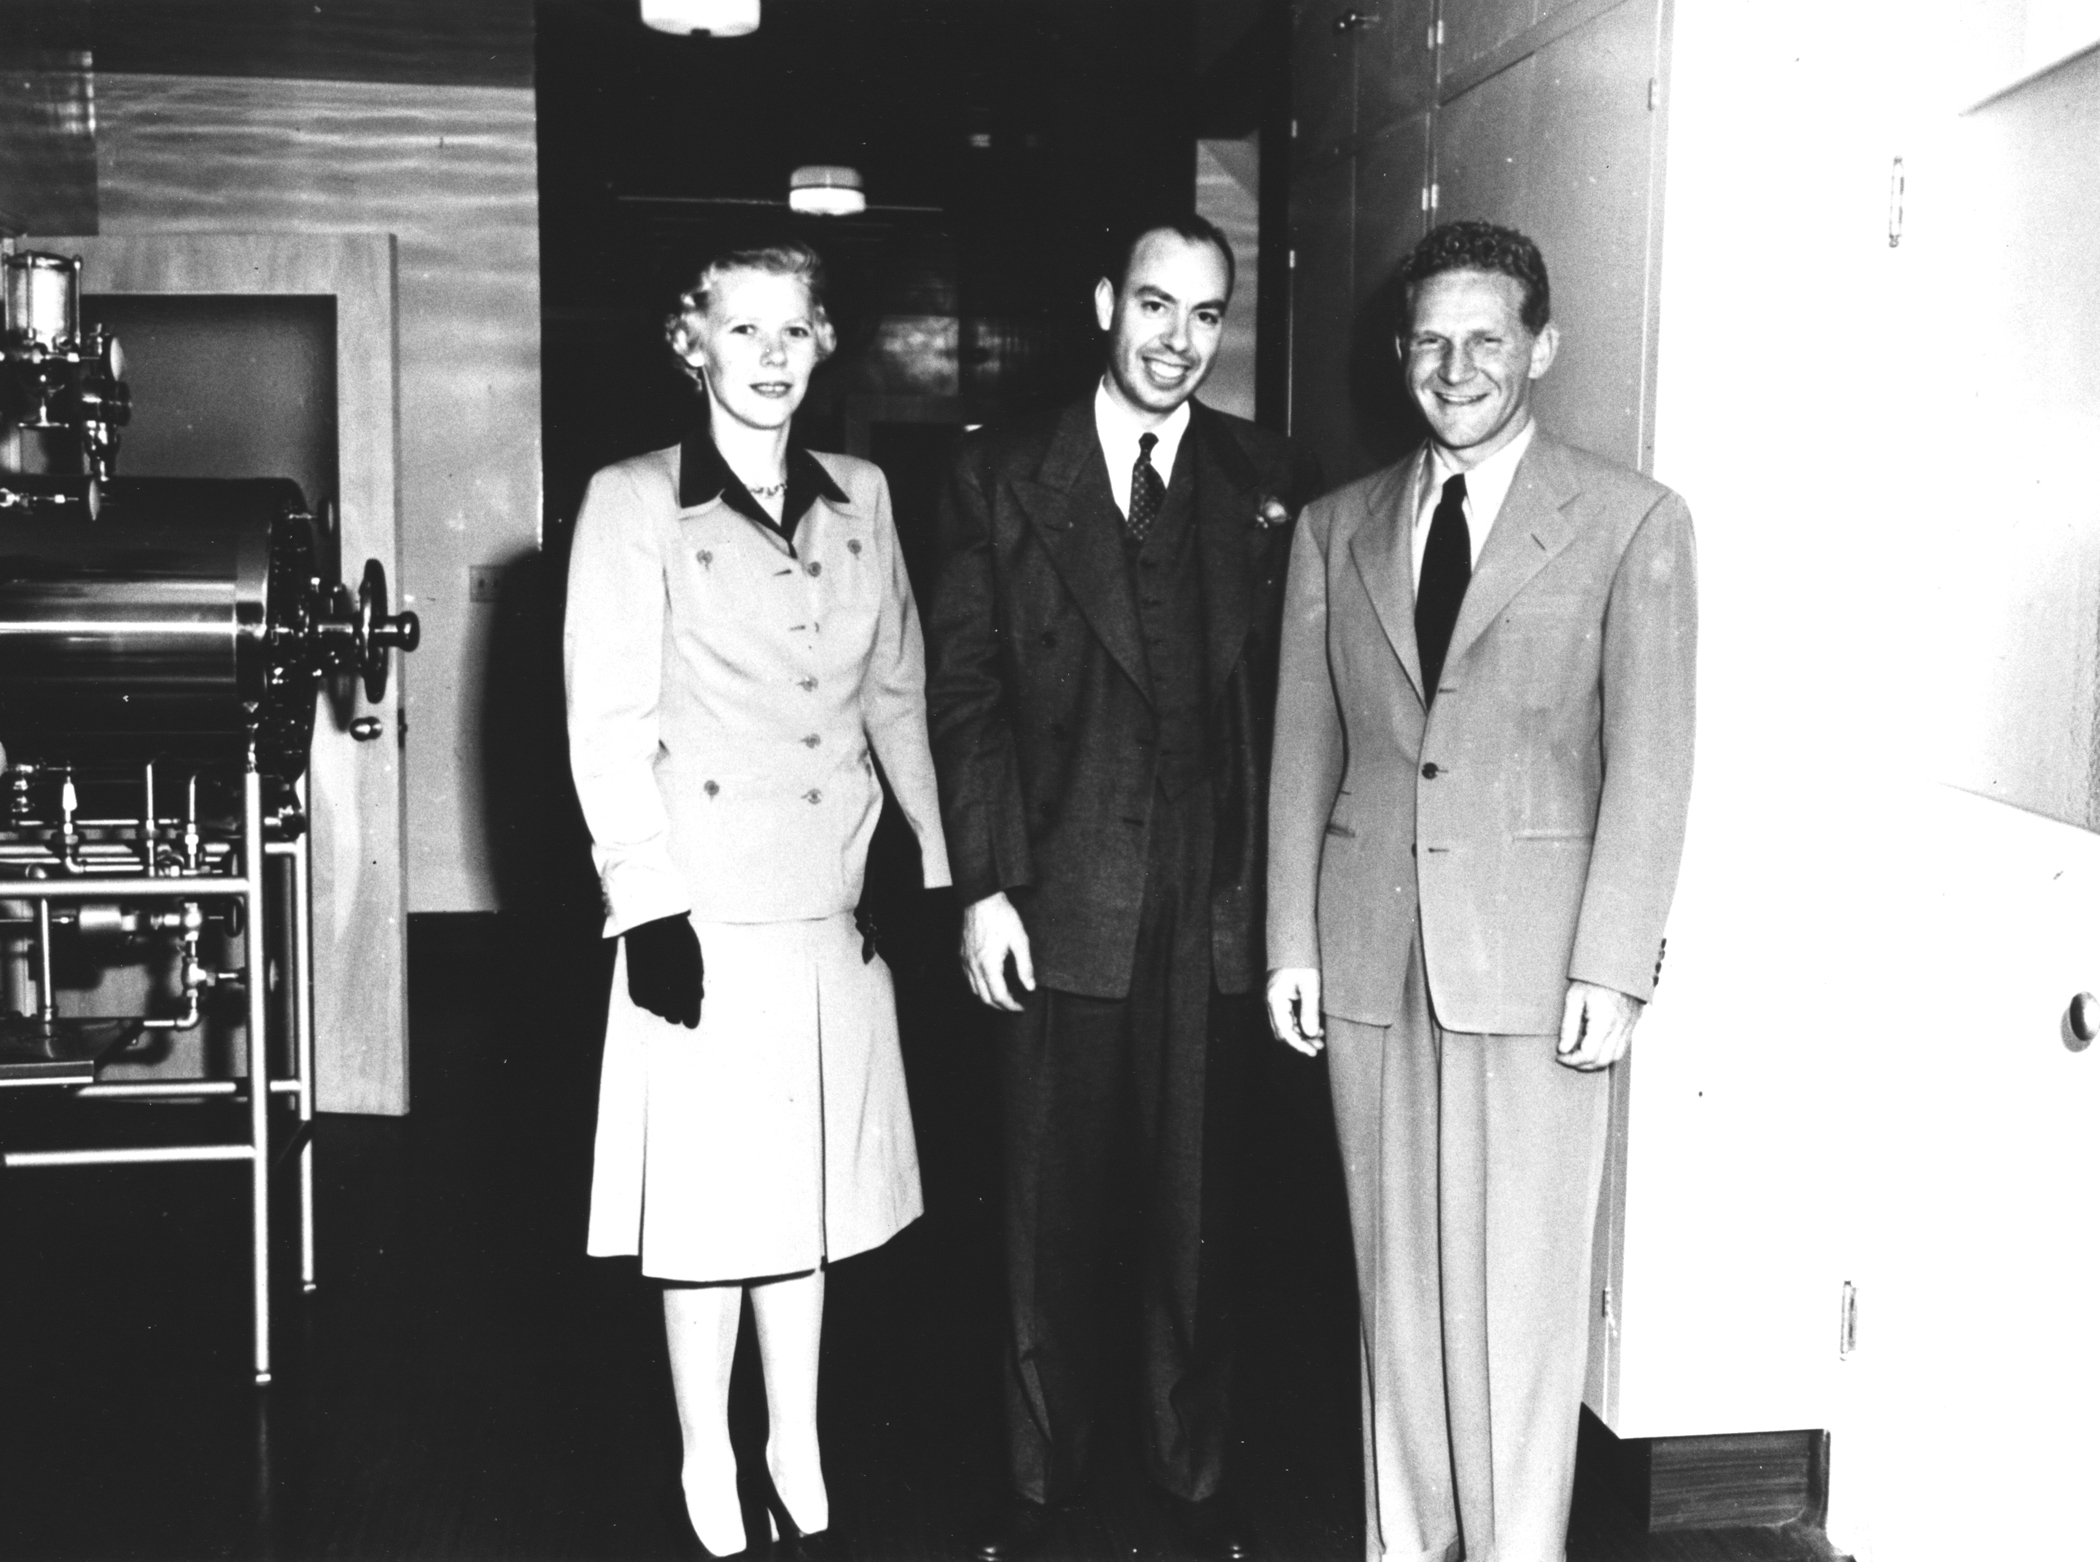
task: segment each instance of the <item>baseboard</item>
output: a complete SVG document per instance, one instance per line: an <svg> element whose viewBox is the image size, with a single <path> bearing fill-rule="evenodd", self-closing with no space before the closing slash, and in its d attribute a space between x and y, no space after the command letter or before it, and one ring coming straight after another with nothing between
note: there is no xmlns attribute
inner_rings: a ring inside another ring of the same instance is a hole
<svg viewBox="0 0 2100 1562"><path fill-rule="evenodd" d="M1582 1458L1603 1473L1624 1504L1651 1531L1802 1524L1820 1529L1827 1512L1828 1434L1816 1429L1657 1439L1619 1439L1585 1410L1582 1431Z"/></svg>

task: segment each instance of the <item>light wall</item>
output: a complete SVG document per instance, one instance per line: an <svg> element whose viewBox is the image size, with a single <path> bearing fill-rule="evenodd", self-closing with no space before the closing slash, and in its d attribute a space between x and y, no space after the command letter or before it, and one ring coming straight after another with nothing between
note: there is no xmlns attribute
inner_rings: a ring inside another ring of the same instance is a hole
<svg viewBox="0 0 2100 1562"><path fill-rule="evenodd" d="M1260 139L1258 133L1243 138L1198 140L1195 200L1197 212L1223 230L1232 246L1236 271L1234 293L1217 359L1200 398L1208 406L1252 420L1256 406L1257 300L1259 293L1259 185Z"/></svg>
<svg viewBox="0 0 2100 1562"><path fill-rule="evenodd" d="M492 581L538 548L541 507L538 214L534 95L530 89L108 74L94 82L101 232L111 235L179 232L392 233L398 238L400 597L422 616L423 647L404 661L409 911L481 911L497 904L484 797L490 784L482 754L483 711L494 670L487 663L496 603L470 599L470 572L486 568Z"/></svg>

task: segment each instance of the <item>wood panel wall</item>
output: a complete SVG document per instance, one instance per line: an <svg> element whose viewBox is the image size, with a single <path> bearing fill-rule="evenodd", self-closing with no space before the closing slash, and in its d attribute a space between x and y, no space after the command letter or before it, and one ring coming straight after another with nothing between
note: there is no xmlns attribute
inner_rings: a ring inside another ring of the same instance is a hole
<svg viewBox="0 0 2100 1562"><path fill-rule="evenodd" d="M488 657L497 601L471 599L472 571L496 583L538 548L541 507L538 201L533 92L527 88L161 75L108 75L96 80L96 151L101 232L112 235L181 232L394 233L399 247L401 596L423 616L423 647L404 666L409 911L483 910L497 905L494 834L484 799L492 783L482 714L506 671Z"/></svg>

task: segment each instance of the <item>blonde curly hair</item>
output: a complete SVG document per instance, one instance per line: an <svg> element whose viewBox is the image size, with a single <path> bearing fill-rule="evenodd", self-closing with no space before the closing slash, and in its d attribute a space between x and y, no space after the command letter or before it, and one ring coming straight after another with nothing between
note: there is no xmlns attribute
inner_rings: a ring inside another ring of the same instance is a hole
<svg viewBox="0 0 2100 1562"><path fill-rule="evenodd" d="M731 250L713 257L701 269L693 285L680 295L677 308L665 319L665 338L685 372L704 388L704 377L690 358L696 349L702 321L718 297L723 279L734 272L749 271L799 279L808 294L816 334L817 360L820 364L836 351L836 333L824 305L825 266L814 249L798 241Z"/></svg>

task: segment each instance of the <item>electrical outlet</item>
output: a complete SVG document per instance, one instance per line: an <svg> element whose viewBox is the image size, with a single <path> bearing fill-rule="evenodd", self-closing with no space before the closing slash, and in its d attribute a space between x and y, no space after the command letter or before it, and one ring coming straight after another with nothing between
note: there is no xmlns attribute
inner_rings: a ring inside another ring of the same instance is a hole
<svg viewBox="0 0 2100 1562"><path fill-rule="evenodd" d="M497 602L500 598L502 570L500 566L480 565L469 567L469 602Z"/></svg>

